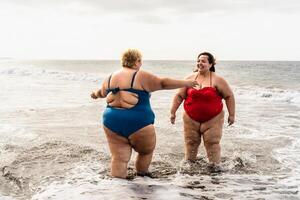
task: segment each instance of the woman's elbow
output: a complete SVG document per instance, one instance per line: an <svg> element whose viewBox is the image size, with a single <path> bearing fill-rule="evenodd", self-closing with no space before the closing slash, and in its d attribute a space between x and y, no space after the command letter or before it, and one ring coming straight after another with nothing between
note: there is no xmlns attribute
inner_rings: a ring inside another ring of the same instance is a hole
<svg viewBox="0 0 300 200"><path fill-rule="evenodd" d="M159 86L160 89L167 89L168 87L168 82L169 82L168 78L161 78L161 80Z"/></svg>
<svg viewBox="0 0 300 200"><path fill-rule="evenodd" d="M176 93L173 99L173 102L175 102L180 105L183 101L184 99L184 98L181 93L177 93L177 95Z"/></svg>
<svg viewBox="0 0 300 200"><path fill-rule="evenodd" d="M163 89L174 89L178 87L176 87L176 83L173 79L167 78L162 78L160 82L160 88Z"/></svg>
<svg viewBox="0 0 300 200"><path fill-rule="evenodd" d="M223 99L227 101L228 100L232 99L233 97L233 93L231 92L223 95Z"/></svg>

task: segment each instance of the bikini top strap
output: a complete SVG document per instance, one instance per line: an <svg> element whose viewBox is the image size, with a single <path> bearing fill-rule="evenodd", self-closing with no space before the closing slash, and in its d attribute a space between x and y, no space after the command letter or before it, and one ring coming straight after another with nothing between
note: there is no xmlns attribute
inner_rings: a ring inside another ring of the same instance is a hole
<svg viewBox="0 0 300 200"><path fill-rule="evenodd" d="M134 81L137 73L139 71L135 71L137 72L134 72L131 83L131 88L133 88Z"/></svg>
<svg viewBox="0 0 300 200"><path fill-rule="evenodd" d="M112 75L112 73L109 77L108 82L108 89L110 89L110 83Z"/></svg>

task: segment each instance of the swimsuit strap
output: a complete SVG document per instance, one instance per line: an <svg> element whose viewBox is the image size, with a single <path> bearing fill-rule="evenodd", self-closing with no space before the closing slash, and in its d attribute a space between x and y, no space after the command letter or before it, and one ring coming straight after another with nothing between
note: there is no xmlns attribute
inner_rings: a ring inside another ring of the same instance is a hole
<svg viewBox="0 0 300 200"><path fill-rule="evenodd" d="M136 75L138 71L135 71L132 78L131 85L130 89L133 89L133 86ZM110 80L111 82L112 73L109 77L108 82L108 90L111 90L110 85ZM124 90L125 89L121 89L118 87L113 89L115 94L117 92L120 90Z"/></svg>
<svg viewBox="0 0 300 200"><path fill-rule="evenodd" d="M133 87L134 82L137 72L139 71L136 71L133 75L131 83L131 90Z"/></svg>
<svg viewBox="0 0 300 200"><path fill-rule="evenodd" d="M199 72L197 72L197 74L194 80L196 81L197 77L198 79ZM202 88L202 84L201 83L201 87L200 90Z"/></svg>
<svg viewBox="0 0 300 200"><path fill-rule="evenodd" d="M212 87L212 81L211 74L212 74L210 70L210 87Z"/></svg>
<svg viewBox="0 0 300 200"><path fill-rule="evenodd" d="M199 72L197 72L197 74L194 80L196 80L198 78Z"/></svg>
<svg viewBox="0 0 300 200"><path fill-rule="evenodd" d="M210 78L210 87L212 87L212 74L210 70L210 76L209 74ZM198 77L199 73L198 72L194 80L196 80ZM202 85L201 83L201 87L202 89Z"/></svg>
<svg viewBox="0 0 300 200"><path fill-rule="evenodd" d="M108 82L108 89L110 89L110 83L112 75L112 73L109 77Z"/></svg>

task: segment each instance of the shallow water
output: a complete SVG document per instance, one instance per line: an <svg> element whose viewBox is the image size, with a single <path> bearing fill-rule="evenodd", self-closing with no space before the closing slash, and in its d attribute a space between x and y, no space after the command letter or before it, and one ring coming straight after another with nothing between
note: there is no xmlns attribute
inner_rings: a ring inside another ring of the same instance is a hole
<svg viewBox="0 0 300 200"><path fill-rule="evenodd" d="M109 175L110 155L101 126L101 116L106 103L102 100L94 101L89 98L90 91L98 87L102 79L119 67L119 61L10 61L0 61L0 95L1 99L0 120L0 199L8 200L17 199L181 199L300 199L299 189L300 181L300 135L300 94L300 81L299 62L220 62L216 68L218 73L227 79L234 91L237 105L236 109L237 121L234 126L229 127L225 123L222 141L222 173L210 173L207 168L207 162L203 145L201 145L196 163L183 163L182 107L178 112L175 126L170 124L168 115L172 97L175 91L161 91L153 93L151 98L152 106L156 116L157 145L151 168L154 178L134 176L134 153L129 164L129 180L112 179ZM194 63L190 61L145 61L144 69L163 76L170 75L177 78L184 77L192 71Z"/></svg>

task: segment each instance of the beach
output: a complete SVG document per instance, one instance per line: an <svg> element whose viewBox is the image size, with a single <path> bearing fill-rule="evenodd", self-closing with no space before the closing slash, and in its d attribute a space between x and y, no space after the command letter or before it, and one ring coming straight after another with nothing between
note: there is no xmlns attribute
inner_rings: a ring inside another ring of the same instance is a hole
<svg viewBox="0 0 300 200"><path fill-rule="evenodd" d="M221 161L222 173L211 173L207 171L207 160L202 142L196 163L188 164L184 162L182 107L178 110L175 126L169 122L171 101L176 90L160 91L151 94L151 105L156 117L155 124L157 143L150 169L155 178L134 176L134 160L137 153L133 153L128 167L130 180L113 179L110 175L110 155L102 125L102 114L106 106L105 100L91 100L90 95L91 91L99 88L102 80L120 67L120 61L74 60L9 60L0 60L0 196L0 200L29 199L35 200L44 199L109 199L217 199L300 199L299 187L300 183L300 62L252 61L219 61L216 66L216 72L228 81L235 95L236 101L236 123L232 126L227 125L227 111L224 103L225 121L221 143L222 151ZM146 61L141 68L157 75L183 79L195 69L195 61Z"/></svg>

